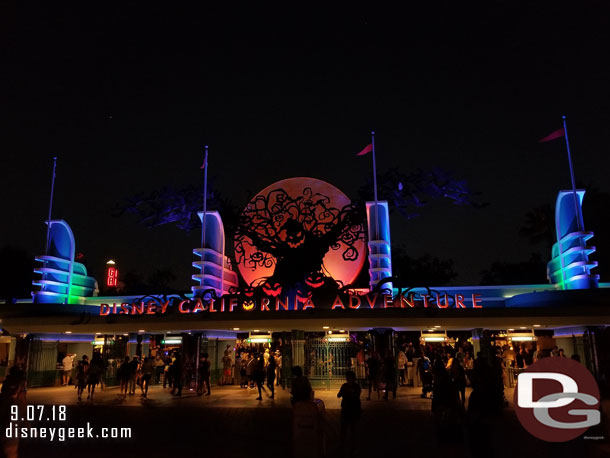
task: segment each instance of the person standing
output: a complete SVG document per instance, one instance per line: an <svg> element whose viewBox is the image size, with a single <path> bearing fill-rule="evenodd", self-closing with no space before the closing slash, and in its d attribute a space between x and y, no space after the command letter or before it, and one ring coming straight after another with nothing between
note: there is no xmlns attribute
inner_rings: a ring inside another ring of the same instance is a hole
<svg viewBox="0 0 610 458"><path fill-rule="evenodd" d="M428 356L424 353L418 363L418 372L420 375L422 382L422 391L421 398L427 398L427 393L432 391L432 381L431 362Z"/></svg>
<svg viewBox="0 0 610 458"><path fill-rule="evenodd" d="M383 373L384 379L386 386L385 390L384 399L387 400L390 392L391 391L393 395L393 399L396 399L396 393L397 389L396 385L396 374L395 359L392 354L391 350L387 349L383 363Z"/></svg>
<svg viewBox="0 0 610 458"><path fill-rule="evenodd" d="M172 386L172 379L171 377L172 371L171 367L173 363L173 359L168 355L165 359L164 362L164 373L163 388L167 388L168 383L171 388Z"/></svg>
<svg viewBox="0 0 610 458"><path fill-rule="evenodd" d="M203 353L198 369L199 373L199 379L197 393L200 397L203 393L203 388L205 384L207 391L206 395L211 395L210 378L210 363L208 357L208 353Z"/></svg>
<svg viewBox="0 0 610 458"><path fill-rule="evenodd" d="M291 404L301 401L312 401L314 394L310 383L306 376L303 375L303 369L299 366L294 366L292 370L294 377L292 384L291 395Z"/></svg>
<svg viewBox="0 0 610 458"><path fill-rule="evenodd" d="M224 385L233 384L232 375L232 369L233 361L230 356L229 350L225 350L224 355L221 361L223 365L223 373L222 384Z"/></svg>
<svg viewBox="0 0 610 458"><path fill-rule="evenodd" d="M280 350L276 350L275 353L276 372L275 376L277 385L280 385L281 374L282 362L282 356Z"/></svg>
<svg viewBox="0 0 610 458"><path fill-rule="evenodd" d="M162 357L161 357L159 353L157 353L154 363L155 369L155 378L154 382L155 384L159 384L161 379L161 376L164 371L164 368L165 364Z"/></svg>
<svg viewBox="0 0 610 458"><path fill-rule="evenodd" d="M13 406L17 406L18 411L23 412L26 410L26 396L27 392L26 373L17 365L13 365L3 382L0 394L0 429L2 432L0 439L1 450L2 456L9 458L16 458L20 455L18 454L19 438L17 435L10 437L6 437L5 431L12 426L16 426L12 418Z"/></svg>
<svg viewBox="0 0 610 458"><path fill-rule="evenodd" d="M466 380L465 370L464 369L457 358L454 358L450 370L451 378L455 387L455 388L461 397L462 404L465 404L466 400L465 396Z"/></svg>
<svg viewBox="0 0 610 458"><path fill-rule="evenodd" d="M374 389L377 393L379 398L381 397L378 382L379 384L379 376L380 362L377 353L373 352L371 356L366 360L366 364L368 369L368 376L369 392L367 400L371 400L371 391Z"/></svg>
<svg viewBox="0 0 610 458"><path fill-rule="evenodd" d="M183 380L183 367L182 358L180 354L176 354L175 359L172 365L172 374L173 384L171 394L173 395L182 396Z"/></svg>
<svg viewBox="0 0 610 458"><path fill-rule="evenodd" d="M68 386L71 378L71 374L73 367L73 363L74 355L68 353L63 359L62 361L63 367L63 386Z"/></svg>
<svg viewBox="0 0 610 458"><path fill-rule="evenodd" d="M242 356L240 360L240 388L248 388L247 368L249 355L246 353L242 353Z"/></svg>
<svg viewBox="0 0 610 458"><path fill-rule="evenodd" d="M397 363L398 363L399 378L400 386L405 386L406 384L406 372L407 358L405 353L402 348L398 353Z"/></svg>
<svg viewBox="0 0 610 458"><path fill-rule="evenodd" d="M267 385L271 392L270 398L274 400L274 395L276 368L276 360L272 352L269 357L267 366L266 370L267 374Z"/></svg>
<svg viewBox="0 0 610 458"><path fill-rule="evenodd" d="M341 387L337 395L338 398L342 398L341 405L340 426L341 424L340 437L341 448L347 456L352 456L354 451L353 448L357 442L357 429L362 412L360 399L361 389L356 380L356 374L352 371L346 371L346 382ZM346 444L350 443L349 450L346 450Z"/></svg>

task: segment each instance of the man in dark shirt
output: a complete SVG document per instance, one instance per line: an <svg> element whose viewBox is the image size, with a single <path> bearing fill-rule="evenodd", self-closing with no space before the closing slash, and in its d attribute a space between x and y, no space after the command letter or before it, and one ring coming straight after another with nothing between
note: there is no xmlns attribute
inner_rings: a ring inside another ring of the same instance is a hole
<svg viewBox="0 0 610 458"><path fill-rule="evenodd" d="M203 388L205 384L207 391L206 395L211 395L210 382L210 363L208 359L208 353L203 353L202 358L199 364L199 376L198 395L203 395Z"/></svg>
<svg viewBox="0 0 610 458"><path fill-rule="evenodd" d="M341 441L341 449L345 452L347 452L346 456L353 456L353 450L345 451L346 444L350 444L351 448L358 442L356 439L357 428L360 418L362 409L360 399L361 389L356 380L356 374L352 371L346 371L346 378L347 382L342 385L337 395L338 398L342 398L341 407L341 414L340 418L341 424L341 429L340 433ZM347 440L348 432L351 436L349 443Z"/></svg>
<svg viewBox="0 0 610 458"><path fill-rule="evenodd" d="M311 401L313 397L313 391L311 387L310 383L307 377L303 376L302 368L299 366L295 366L291 369L295 377L293 381L291 393L292 397L290 402L293 404L300 401Z"/></svg>

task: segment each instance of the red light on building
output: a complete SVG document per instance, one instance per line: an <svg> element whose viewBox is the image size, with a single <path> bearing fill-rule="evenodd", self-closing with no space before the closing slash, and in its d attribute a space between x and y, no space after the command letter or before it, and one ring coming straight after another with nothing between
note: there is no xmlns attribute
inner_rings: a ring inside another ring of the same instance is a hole
<svg viewBox="0 0 610 458"><path fill-rule="evenodd" d="M117 286L118 276L118 270L114 267L109 267L107 271L107 278L106 285L109 287L115 287Z"/></svg>

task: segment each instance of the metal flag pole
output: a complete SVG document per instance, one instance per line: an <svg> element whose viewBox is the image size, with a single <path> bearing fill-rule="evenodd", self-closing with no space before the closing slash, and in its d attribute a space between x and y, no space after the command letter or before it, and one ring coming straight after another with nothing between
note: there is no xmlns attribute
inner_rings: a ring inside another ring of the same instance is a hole
<svg viewBox="0 0 610 458"><path fill-rule="evenodd" d="M577 193L576 190L574 173L569 143L568 138L568 134L566 120L566 115L562 116L563 121L564 133L565 138L568 157L571 179L573 195L577 222L578 231L581 232L584 230L580 216Z"/></svg>
<svg viewBox="0 0 610 458"><path fill-rule="evenodd" d="M375 132L371 130L372 144L371 142L372 148L373 167L374 189L374 193L375 215L375 229L376 231L375 236L375 240L379 240L379 230L378 209L378 205L377 182L376 170L375 147Z"/></svg>
<svg viewBox="0 0 610 458"><path fill-rule="evenodd" d="M46 235L45 254L46 255L48 254L50 239L50 223L52 215L52 207L53 203L54 187L56 175L56 167L57 157L53 157L53 165L52 182L50 198L49 206L49 210L47 222L47 231Z"/></svg>
<svg viewBox="0 0 610 458"><path fill-rule="evenodd" d="M203 167L204 167L204 189L203 206L202 229L201 247L205 248L206 223L207 203L207 183L208 161L208 145L205 145L205 155ZM204 255L202 251L202 261L203 261Z"/></svg>

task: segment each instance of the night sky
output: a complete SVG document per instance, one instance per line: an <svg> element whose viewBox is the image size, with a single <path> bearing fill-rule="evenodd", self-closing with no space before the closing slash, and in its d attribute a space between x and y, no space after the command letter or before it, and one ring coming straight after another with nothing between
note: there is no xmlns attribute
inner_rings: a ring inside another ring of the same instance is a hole
<svg viewBox="0 0 610 458"><path fill-rule="evenodd" d="M545 247L531 245L517 234L529 209L554 202L558 190L571 187L564 142L537 144L538 139L561 127L561 116L566 113L577 180L610 193L608 141L610 137L610 8L606 2L588 0L576 2L447 2L408 2L403 10L347 7L340 11L242 9L236 5L233 11L156 8L149 5L110 7L108 3L70 7L51 2L6 3L0 16L2 73L0 178L2 182L0 244L21 247L36 255L43 251L53 155L59 156L53 217L67 220L75 232L77 251L85 253L90 271L102 282L101 273L107 259L118 259L120 273L135 269L145 274L159 268L172 268L178 277L176 288L189 289L193 253L201 234L183 232L173 226L145 229L131 216L113 218L111 209L125 198L164 187L202 183L202 146L210 144L210 172L220 192L242 207L252 194L279 179L306 175L330 182L352 196L370 176L370 160L353 156L369 142L369 130L376 130L378 172L395 167L403 172L440 166L466 180L486 208L457 207L448 202L431 203L416 220L392 217L392 238L415 257L426 253L455 260L456 284L479 284L481 272L495 261L522 262L538 251L546 262L550 256Z"/></svg>

